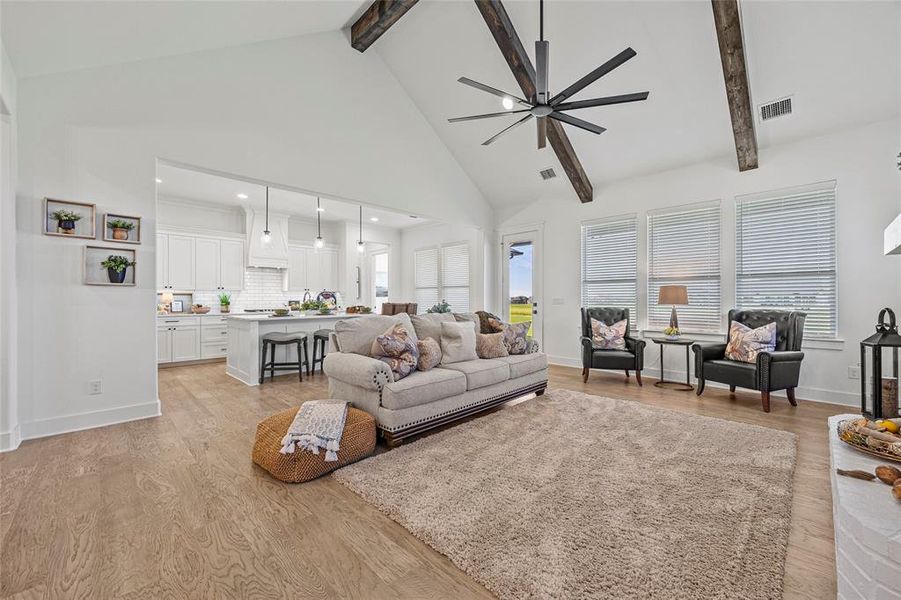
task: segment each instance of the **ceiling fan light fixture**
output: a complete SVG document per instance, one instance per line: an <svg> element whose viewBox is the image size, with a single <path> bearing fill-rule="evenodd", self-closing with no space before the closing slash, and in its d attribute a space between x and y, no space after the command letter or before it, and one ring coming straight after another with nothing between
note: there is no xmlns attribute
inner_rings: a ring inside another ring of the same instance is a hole
<svg viewBox="0 0 901 600"><path fill-rule="evenodd" d="M504 97L502 100L502 105L505 110L510 110L514 107L514 102L512 98L508 97Z"/></svg>

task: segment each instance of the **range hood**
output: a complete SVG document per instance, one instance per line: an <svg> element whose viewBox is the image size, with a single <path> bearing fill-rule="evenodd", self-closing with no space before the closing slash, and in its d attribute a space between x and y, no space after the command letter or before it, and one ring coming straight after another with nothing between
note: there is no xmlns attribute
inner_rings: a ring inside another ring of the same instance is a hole
<svg viewBox="0 0 901 600"><path fill-rule="evenodd" d="M884 255L896 255L901 254L901 214L899 214L889 226L884 230Z"/></svg>
<svg viewBox="0 0 901 600"><path fill-rule="evenodd" d="M271 233L271 240L269 244L264 246L261 242L261 237L266 225L264 211L246 207L245 211L247 238L247 267L288 269L288 216L269 212L269 229Z"/></svg>

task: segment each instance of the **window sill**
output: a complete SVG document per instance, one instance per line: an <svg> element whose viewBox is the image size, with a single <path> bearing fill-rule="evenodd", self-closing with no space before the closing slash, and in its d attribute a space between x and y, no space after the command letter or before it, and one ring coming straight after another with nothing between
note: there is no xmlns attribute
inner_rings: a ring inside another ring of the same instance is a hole
<svg viewBox="0 0 901 600"><path fill-rule="evenodd" d="M840 351L844 350L845 340L841 339L805 339L802 343L802 350L807 349L814 349L825 350Z"/></svg>

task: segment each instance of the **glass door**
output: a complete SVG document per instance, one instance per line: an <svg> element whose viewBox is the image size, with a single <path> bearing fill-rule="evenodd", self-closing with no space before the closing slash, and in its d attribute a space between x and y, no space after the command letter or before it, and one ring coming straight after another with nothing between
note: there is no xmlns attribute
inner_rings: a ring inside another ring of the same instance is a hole
<svg viewBox="0 0 901 600"><path fill-rule="evenodd" d="M389 302L389 290L388 286L389 278L389 255L387 251L381 251L371 255L371 290L372 306L373 310L376 314L380 313L382 303Z"/></svg>
<svg viewBox="0 0 901 600"><path fill-rule="evenodd" d="M528 231L515 234L503 235L503 292L502 303L504 320L513 323L530 322L529 336L541 343L542 331L542 321L540 295L540 262L538 236L538 231Z"/></svg>

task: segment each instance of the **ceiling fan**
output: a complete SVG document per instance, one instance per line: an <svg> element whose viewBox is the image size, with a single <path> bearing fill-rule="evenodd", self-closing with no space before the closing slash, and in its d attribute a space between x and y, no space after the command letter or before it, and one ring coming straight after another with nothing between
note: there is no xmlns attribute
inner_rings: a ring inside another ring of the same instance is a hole
<svg viewBox="0 0 901 600"><path fill-rule="evenodd" d="M551 97L548 90L548 65L549 43L544 40L543 23L543 0L540 0L540 40L535 42L536 71L535 94L532 98L525 99L464 77L458 78L459 82L502 98L502 104L507 111L447 119L451 123L484 119L514 114L529 113L482 143L482 145L489 145L503 135L533 118L537 119L538 149L545 148L547 137L547 117L596 134L604 133L605 128L568 114L564 111L646 100L650 92L641 92L568 102L566 100L603 76L617 68L637 54L630 46L559 93ZM516 104L526 107L518 110L511 110Z"/></svg>

